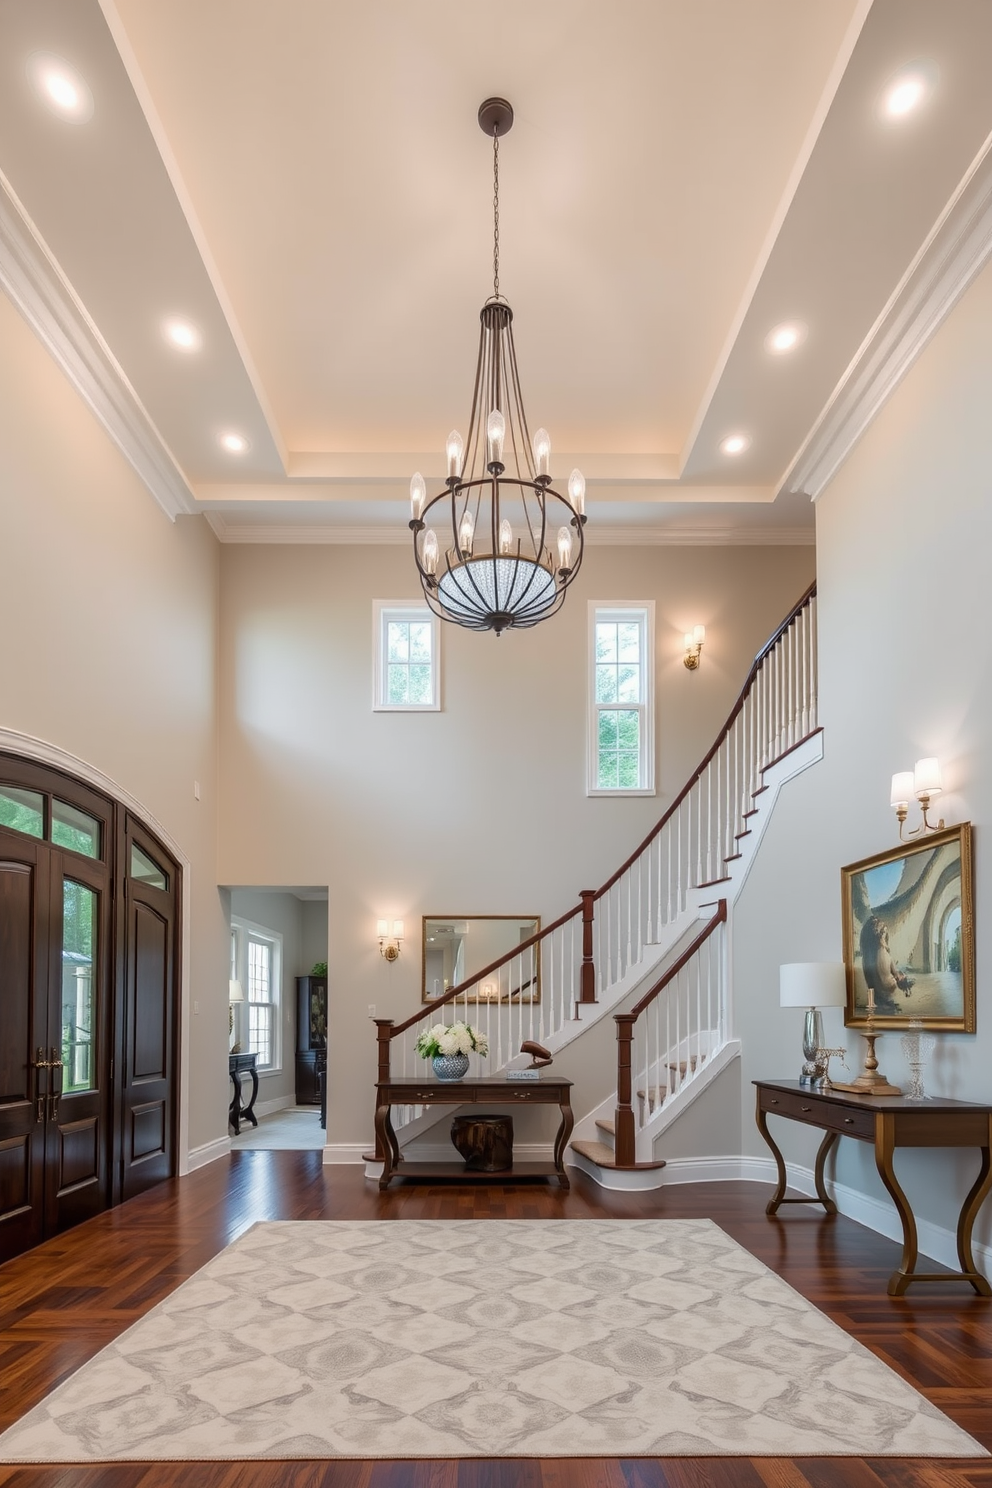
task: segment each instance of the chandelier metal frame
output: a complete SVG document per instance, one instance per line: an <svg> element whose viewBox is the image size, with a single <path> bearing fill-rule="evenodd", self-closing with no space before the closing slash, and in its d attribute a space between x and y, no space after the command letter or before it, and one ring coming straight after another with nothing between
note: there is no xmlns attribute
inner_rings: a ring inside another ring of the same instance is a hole
<svg viewBox="0 0 992 1488"><path fill-rule="evenodd" d="M531 627L557 612L580 568L584 550L584 479L577 469L569 477L567 497L554 488L549 470L551 440L542 428L531 438L521 391L512 327L514 313L499 290L499 141L512 127L513 109L504 99L487 99L479 109L479 126L493 138L493 291L480 312L480 338L467 445L454 430L448 439L446 488L428 500L426 483L418 471L411 481L412 529L415 561L429 608L439 617L475 631ZM433 511L436 526L450 518L450 544L443 552L428 519Z"/></svg>

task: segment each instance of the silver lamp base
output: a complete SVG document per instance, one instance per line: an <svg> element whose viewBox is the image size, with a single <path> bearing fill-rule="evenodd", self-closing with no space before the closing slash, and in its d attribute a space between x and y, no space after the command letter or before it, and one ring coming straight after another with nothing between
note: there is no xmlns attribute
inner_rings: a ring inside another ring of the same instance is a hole
<svg viewBox="0 0 992 1488"><path fill-rule="evenodd" d="M799 1082L802 1087L813 1089L819 1088L825 1077L825 1062L817 1058L817 1052L824 1044L822 1020L820 1012L816 1007L810 1007L806 1012L804 1025L803 1046L804 1062Z"/></svg>

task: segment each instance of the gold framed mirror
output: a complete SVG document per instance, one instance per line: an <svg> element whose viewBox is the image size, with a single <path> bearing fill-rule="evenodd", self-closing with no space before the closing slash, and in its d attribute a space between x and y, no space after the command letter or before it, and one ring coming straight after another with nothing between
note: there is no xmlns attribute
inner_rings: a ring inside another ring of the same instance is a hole
<svg viewBox="0 0 992 1488"><path fill-rule="evenodd" d="M540 916L488 915L475 916L431 915L423 917L422 980L422 1003L432 1003L453 987L461 984L538 933L541 927ZM539 1003L541 994L539 946L531 946L467 993L468 1002L527 1005Z"/></svg>

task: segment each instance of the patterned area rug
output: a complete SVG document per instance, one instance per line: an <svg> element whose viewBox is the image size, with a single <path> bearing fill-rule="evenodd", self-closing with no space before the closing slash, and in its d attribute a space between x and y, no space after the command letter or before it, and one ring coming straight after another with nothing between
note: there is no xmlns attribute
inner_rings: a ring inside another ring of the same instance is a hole
<svg viewBox="0 0 992 1488"><path fill-rule="evenodd" d="M979 1444L708 1220L564 1221L261 1222L224 1251L0 1437L0 1460L8 1462L273 1458L407 1458L728 1455L987 1456Z"/></svg>

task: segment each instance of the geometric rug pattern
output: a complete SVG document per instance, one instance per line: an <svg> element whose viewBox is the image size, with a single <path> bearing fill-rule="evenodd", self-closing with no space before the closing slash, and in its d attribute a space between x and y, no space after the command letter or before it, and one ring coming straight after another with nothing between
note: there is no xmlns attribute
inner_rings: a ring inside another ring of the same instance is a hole
<svg viewBox="0 0 992 1488"><path fill-rule="evenodd" d="M254 1225L0 1437L3 1462L85 1462L123 1460L674 1456L987 1456L979 1444L709 1220L644 1220L271 1222Z"/></svg>

